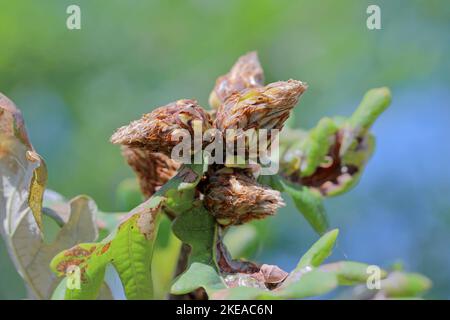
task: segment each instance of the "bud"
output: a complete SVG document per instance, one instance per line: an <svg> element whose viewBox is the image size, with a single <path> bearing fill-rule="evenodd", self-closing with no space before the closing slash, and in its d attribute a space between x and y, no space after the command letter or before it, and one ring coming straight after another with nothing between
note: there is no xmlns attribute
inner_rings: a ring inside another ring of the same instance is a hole
<svg viewBox="0 0 450 320"><path fill-rule="evenodd" d="M268 129L266 130L276 129L281 130L288 117L291 110L297 103L300 96L307 88L306 84L300 81L294 80L282 81L272 83L264 87L248 89L242 92L231 95L218 110L216 117L215 124L216 128L222 131L229 129L240 129L244 130L253 129Z"/></svg>
<svg viewBox="0 0 450 320"><path fill-rule="evenodd" d="M147 198L154 194L157 190L174 176L180 165L180 164L161 153L155 153L143 148L134 148L126 146L122 146L122 153L127 162L137 175L142 193Z"/></svg>
<svg viewBox="0 0 450 320"><path fill-rule="evenodd" d="M209 114L202 109L195 100L189 100L186 99L173 102L165 106L160 107L149 113L143 115L139 120L133 121L128 125L120 128L111 136L111 143L126 145L132 147L144 148L151 152L159 152L164 154L170 156L172 150L179 142L180 136L176 134L184 129L188 131L193 138L194 134L194 122L198 121L201 125L202 134L211 127L211 122Z"/></svg>
<svg viewBox="0 0 450 320"><path fill-rule="evenodd" d="M219 224L226 225L231 225L242 224L255 219L261 219L275 214L278 208L285 205L279 192L258 184L252 174L247 170L232 168L222 168L212 174L209 178L204 191L205 196L204 201L205 206L216 219Z"/></svg>
<svg viewBox="0 0 450 320"><path fill-rule="evenodd" d="M209 103L211 107L216 109L229 97L234 93L242 91L249 88L261 87L264 83L264 73L259 61L258 56L256 52L250 52L245 55L241 56L233 66L231 70L226 74L218 78L214 88L209 97Z"/></svg>

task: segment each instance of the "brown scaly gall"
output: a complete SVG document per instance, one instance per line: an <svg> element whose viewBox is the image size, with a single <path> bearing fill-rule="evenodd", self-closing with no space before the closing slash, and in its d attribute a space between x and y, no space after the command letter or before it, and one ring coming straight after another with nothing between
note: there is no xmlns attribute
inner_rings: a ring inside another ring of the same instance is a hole
<svg viewBox="0 0 450 320"><path fill-rule="evenodd" d="M223 168L214 172L210 175L204 191L204 203L209 212L216 218L218 223L224 225L229 225L242 224L254 219L261 219L275 214L277 209L285 204L279 192L258 184L249 170L232 168Z"/></svg>
<svg viewBox="0 0 450 320"><path fill-rule="evenodd" d="M258 58L257 53L253 51L241 56L236 62L228 73L218 78L209 98L209 103L212 108L216 109L230 96L234 93L242 91L249 88L261 87L264 83L264 73Z"/></svg>
<svg viewBox="0 0 450 320"><path fill-rule="evenodd" d="M264 87L248 89L232 95L219 107L214 124L216 128L222 131L229 129L240 129L244 130L255 129L268 129L266 130L276 129L281 130L291 111L297 103L300 96L307 89L307 85L300 81L292 80L280 81L272 83Z"/></svg>
<svg viewBox="0 0 450 320"><path fill-rule="evenodd" d="M161 153L155 153L142 148L134 148L126 146L122 146L122 154L132 169L133 169L137 176L141 190L145 197L147 198L154 194L158 189L172 178L176 173L180 166L180 164Z"/></svg>
<svg viewBox="0 0 450 320"><path fill-rule="evenodd" d="M111 143L126 145L132 147L144 148L149 151L162 153L170 157L172 149L179 143L181 137L176 135L186 129L193 138L194 134L194 121L198 121L201 126L202 133L211 128L212 124L209 114L194 100L183 99L158 108L151 112L143 115L139 120L133 121L128 125L121 127L111 136Z"/></svg>

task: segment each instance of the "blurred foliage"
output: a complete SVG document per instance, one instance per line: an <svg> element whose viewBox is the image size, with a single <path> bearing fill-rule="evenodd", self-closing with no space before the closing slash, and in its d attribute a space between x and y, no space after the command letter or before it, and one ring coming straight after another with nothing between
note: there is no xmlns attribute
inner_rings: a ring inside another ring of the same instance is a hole
<svg viewBox="0 0 450 320"><path fill-rule="evenodd" d="M377 151L361 181L362 186L349 194L326 204L331 226L341 228L341 237L336 249L339 257L378 263L401 258L408 267L431 277L434 285L428 297L450 298L450 204L448 200L450 170L444 170L450 161L450 150L442 148L442 142L450 133L447 122L450 117L448 42L450 6L447 1L376 1L382 11L382 31L368 31L365 24L368 1L290 1L286 0L212 1L205 0L151 1L75 1L82 10L82 30L70 31L65 28L66 8L73 0L14 1L0 0L0 37L2 41L0 57L0 90L15 101L22 110L35 147L45 159L49 169L49 187L69 198L81 193L91 195L103 211L124 211L123 200L114 196L120 181L133 175L120 156L120 150L107 141L115 128L158 106L179 98L196 98L205 107L211 85L218 75L223 74L239 55L251 50L258 50L268 82L291 77L306 81L310 87L295 112L295 127L311 127L322 117L339 111L346 115L351 113L363 93L369 88L384 85L391 87L395 98L390 110L374 129L378 142ZM297 258L315 238L304 221L293 218L293 204L289 203L276 217L255 224L263 241L264 255L256 248L252 255L258 260L277 263L289 270L295 266ZM4 244L0 243L0 298L25 297L25 290L6 254Z"/></svg>

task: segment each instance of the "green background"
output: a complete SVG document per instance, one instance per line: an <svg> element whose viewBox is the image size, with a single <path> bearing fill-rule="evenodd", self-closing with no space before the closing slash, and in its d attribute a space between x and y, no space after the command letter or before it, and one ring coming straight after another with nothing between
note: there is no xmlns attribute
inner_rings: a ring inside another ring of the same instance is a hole
<svg viewBox="0 0 450 320"><path fill-rule="evenodd" d="M376 152L357 188L344 196L326 202L332 226L342 229L335 258L357 260L386 266L401 258L407 269L421 272L433 279L434 287L427 297L450 298L450 206L449 201L450 157L448 144L450 111L449 81L449 27L450 6L448 1L336 1L238 0L216 1L207 0L159 1L62 1L0 0L0 89L22 109L31 139L36 149L46 160L49 170L49 187L69 198L81 193L91 195L104 211L123 210L114 195L119 182L132 175L120 155L119 148L107 142L114 129L161 105L180 98L196 98L204 106L217 76L226 72L237 57L251 50L258 50L268 82L293 78L308 82L309 88L295 111L295 126L309 128L325 115L350 114L366 90L379 86L389 86L393 92L393 104L373 128L378 139ZM263 242L254 256L256 260L278 264L287 269L292 268L300 255L317 237L289 203L277 216L268 220ZM1 243L0 248L0 298L25 298L25 290ZM66 9L71 3L81 6L82 30L71 31L66 28ZM381 6L382 29L370 31L366 26L366 8L370 3Z"/></svg>

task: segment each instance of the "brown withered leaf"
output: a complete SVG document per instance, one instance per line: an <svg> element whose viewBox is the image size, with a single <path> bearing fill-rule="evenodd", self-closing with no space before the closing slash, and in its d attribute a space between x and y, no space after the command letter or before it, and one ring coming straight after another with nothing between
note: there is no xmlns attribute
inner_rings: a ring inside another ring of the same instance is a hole
<svg viewBox="0 0 450 320"><path fill-rule="evenodd" d="M220 235L217 240L216 247L216 260L221 272L233 274L234 273L240 273L251 274L256 273L260 271L260 267L254 263L250 261L238 260L232 259L231 255L222 240L223 240Z"/></svg>
<svg viewBox="0 0 450 320"><path fill-rule="evenodd" d="M0 135L1 141L0 148L0 160L16 162L15 164L10 163L10 168L30 170L31 178L28 191L28 198L27 203L31 210L39 228L42 230L42 202L47 180L47 169L44 161L34 150L30 142L26 131L24 122L21 111L16 107L14 103L5 96L0 93ZM22 155L14 155L15 152L25 152L22 164L20 160Z"/></svg>
<svg viewBox="0 0 450 320"><path fill-rule="evenodd" d="M236 62L228 73L218 78L209 98L209 103L213 109L217 109L228 98L235 92L240 92L246 89L251 88L260 87L264 85L264 73L258 58L257 52L253 51L241 56Z"/></svg>
<svg viewBox="0 0 450 320"><path fill-rule="evenodd" d="M87 242L93 241L97 236L97 229L94 218L96 207L92 200L84 196L77 197L70 202L68 212L70 213L68 217L52 243L45 242L43 237L41 216L43 196L47 177L45 165L41 158L34 150L28 138L21 113L9 99L0 94L0 233L4 240L11 258L16 268L26 283L30 298L49 299L58 283L49 266L50 260L60 251L72 246L80 241Z"/></svg>

